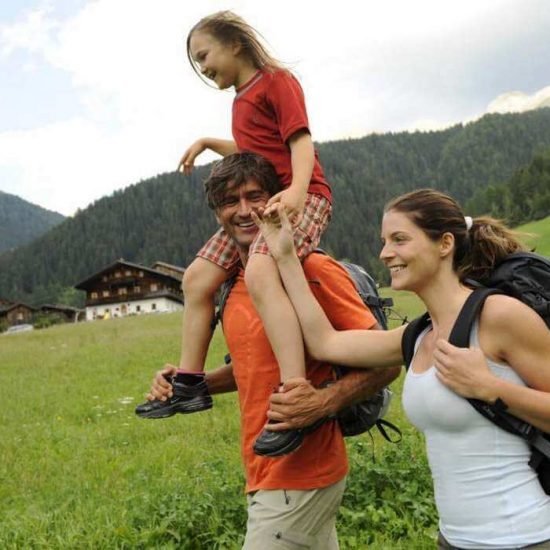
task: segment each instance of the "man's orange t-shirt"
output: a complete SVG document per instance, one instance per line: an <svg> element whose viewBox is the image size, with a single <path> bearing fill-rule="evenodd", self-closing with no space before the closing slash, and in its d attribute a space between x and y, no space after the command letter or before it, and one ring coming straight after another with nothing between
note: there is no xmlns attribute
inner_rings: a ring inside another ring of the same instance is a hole
<svg viewBox="0 0 550 550"><path fill-rule="evenodd" d="M267 458L255 455L252 448L254 441L265 425L270 396L279 383L279 367L264 330L244 283L244 273L241 269L226 303L223 316L224 333L232 360L234 377L237 383L241 414L241 443L246 476L246 492L262 489L289 489L304 490L325 487L337 482L347 474L348 466L344 441L336 422L329 422L305 438L303 445L295 452L280 458ZM329 256L313 253L306 258L303 264L310 287L336 329L370 329L376 324L376 320L360 299L353 283L344 268ZM333 378L331 365L306 358L307 378L316 386L325 381Z"/></svg>

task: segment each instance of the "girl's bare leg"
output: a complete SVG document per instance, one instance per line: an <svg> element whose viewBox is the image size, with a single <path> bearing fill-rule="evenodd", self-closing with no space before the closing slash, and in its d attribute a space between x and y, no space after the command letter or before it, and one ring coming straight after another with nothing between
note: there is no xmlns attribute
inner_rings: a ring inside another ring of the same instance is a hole
<svg viewBox="0 0 550 550"><path fill-rule="evenodd" d="M179 368L188 372L203 372L209 344L212 336L211 324L214 316L215 306L215 294L218 289L228 277L228 271L205 259L197 257L185 271L182 283L182 287L184 294L184 302L181 357Z"/></svg>
<svg viewBox="0 0 550 550"><path fill-rule="evenodd" d="M288 378L305 377L305 359L303 339L299 322L291 302L284 288L275 262L271 256L257 253L251 255L248 261L245 272L245 279L246 285L255 307L263 323L265 331L279 365L281 382L285 382Z"/></svg>

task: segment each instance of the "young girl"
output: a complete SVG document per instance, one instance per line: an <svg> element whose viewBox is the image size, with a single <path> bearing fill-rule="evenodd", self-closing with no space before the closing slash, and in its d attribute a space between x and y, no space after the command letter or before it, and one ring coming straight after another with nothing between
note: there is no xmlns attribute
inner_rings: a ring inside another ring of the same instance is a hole
<svg viewBox="0 0 550 550"><path fill-rule="evenodd" d="M294 76L272 57L262 44L253 28L232 12L223 11L204 18L191 29L187 39L187 52L190 63L197 74L213 82L220 89L234 88L236 93L232 113L232 131L234 140L200 138L183 155L178 168L189 174L198 155L208 148L224 156L237 152L248 151L261 155L273 164L285 190L271 198L269 204L281 203L292 221L295 243L301 260L317 247L331 216L331 193L316 155L310 134L302 89ZM234 271L238 261L236 246L221 228L199 252L197 257L184 273L183 286L185 300L181 362L174 387L198 385L204 393L203 369L211 334L215 292ZM250 256L245 273L246 285L261 319L279 365L282 383L290 377L305 377L303 340L298 321L280 280L277 268L259 234L250 251ZM142 416L160 417L177 412L191 412L211 407L211 398L203 393L198 401L187 388L185 399L176 397L168 404L156 401L146 404ZM281 447L289 448L289 437L299 445L302 436L297 432L278 435L264 431L254 446L257 453L277 456ZM189 411L185 403L191 403Z"/></svg>
<svg viewBox="0 0 550 550"><path fill-rule="evenodd" d="M546 432L550 430L550 332L541 318L530 307L505 295L490 295L471 332L469 349L459 349L447 341L458 314L472 290L463 282L474 273L482 281L501 257L524 248L509 229L491 218L465 218L457 203L451 198L437 191L426 189L400 196L386 206L381 230L383 246L380 256L390 271L392 288L413 291L422 299L430 315L431 325L416 341L416 352L406 377L403 392L404 409L411 420L425 435L440 521L439 549L539 548L550 549L550 497L544 493L536 474L529 466L531 451L524 440L501 429L477 412L464 398L473 398L493 403L499 398L506 404L510 413L529 422ZM308 349L316 359L356 367L386 367L403 361L401 343L404 327L389 331L335 331L312 295L294 251L285 214L281 209L282 230L276 213L273 220L265 212L263 222L256 218L276 260L286 289L298 315Z"/></svg>

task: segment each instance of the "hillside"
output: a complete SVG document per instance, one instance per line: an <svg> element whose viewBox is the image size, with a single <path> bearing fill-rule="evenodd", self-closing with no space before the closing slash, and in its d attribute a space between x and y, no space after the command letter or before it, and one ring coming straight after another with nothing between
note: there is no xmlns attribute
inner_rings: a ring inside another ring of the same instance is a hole
<svg viewBox="0 0 550 550"><path fill-rule="evenodd" d="M61 214L47 210L41 207L28 202L14 195L5 193L0 190L0 253L7 251L29 242L45 233L53 227L62 222L65 218Z"/></svg>
<svg viewBox="0 0 550 550"><path fill-rule="evenodd" d="M527 233L533 235L532 239L527 240L531 246L533 246L536 252L542 255L550 258L550 215L544 219L522 225L517 229Z"/></svg>
<svg viewBox="0 0 550 550"><path fill-rule="evenodd" d="M383 206L388 199L408 190L429 186L444 190L465 202L475 191L505 182L530 163L535 155L550 149L550 108L520 114L488 115L476 122L437 132L371 135L361 139L337 141L318 145L319 154L334 195L334 215L322 245L336 256L364 264L378 278L386 277L385 271L377 259L379 251L379 227ZM188 178L176 173L168 173L140 182L100 200L25 247L0 256L0 296L32 302L54 302L67 288L117 258L148 264L160 260L186 266L217 225L205 204L201 184L210 169L206 166L198 169Z"/></svg>
<svg viewBox="0 0 550 550"><path fill-rule="evenodd" d="M536 154L529 164L516 172L507 182L489 186L479 190L469 199L466 205L467 211L473 215L484 214L489 214L494 217L506 219L513 227L532 220L538 220L550 214L550 150L542 153Z"/></svg>

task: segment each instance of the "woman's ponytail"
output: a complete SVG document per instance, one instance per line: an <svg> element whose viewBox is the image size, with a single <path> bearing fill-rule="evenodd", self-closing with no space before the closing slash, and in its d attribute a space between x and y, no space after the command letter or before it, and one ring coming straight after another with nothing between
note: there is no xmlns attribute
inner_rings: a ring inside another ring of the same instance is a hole
<svg viewBox="0 0 550 550"><path fill-rule="evenodd" d="M490 217L482 216L473 219L472 227L468 230L468 237L469 245L464 256L457 266L458 274L461 280L468 278L484 283L489 277L492 271L499 262L511 253L528 250L527 246L521 241L522 234L509 228L501 221Z"/></svg>

